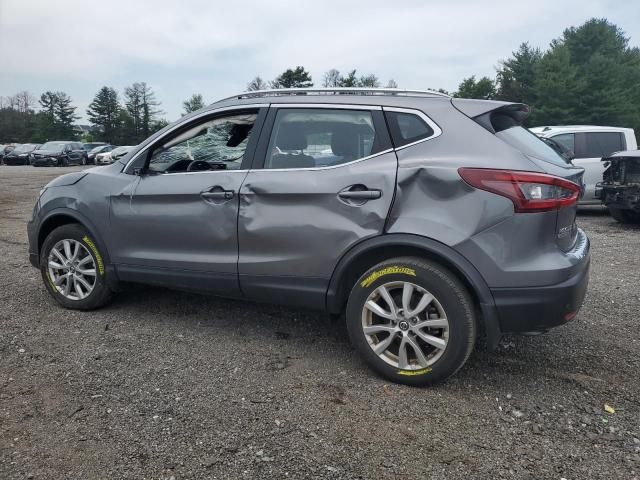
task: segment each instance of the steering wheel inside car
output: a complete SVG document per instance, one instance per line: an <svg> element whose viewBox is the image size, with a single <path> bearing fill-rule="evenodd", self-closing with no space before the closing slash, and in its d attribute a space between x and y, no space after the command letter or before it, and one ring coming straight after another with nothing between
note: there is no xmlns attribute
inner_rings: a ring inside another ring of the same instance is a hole
<svg viewBox="0 0 640 480"><path fill-rule="evenodd" d="M190 163L187 168L187 171L202 171L211 170L211 166L208 162L201 160L195 160Z"/></svg>

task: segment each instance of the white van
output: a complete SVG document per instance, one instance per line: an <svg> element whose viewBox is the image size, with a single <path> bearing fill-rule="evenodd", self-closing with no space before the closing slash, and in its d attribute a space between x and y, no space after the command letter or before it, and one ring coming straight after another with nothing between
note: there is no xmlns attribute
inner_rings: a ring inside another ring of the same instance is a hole
<svg viewBox="0 0 640 480"><path fill-rule="evenodd" d="M600 159L614 152L625 150L634 150L638 148L636 139L633 129L616 127L581 125L569 125L567 126L543 126L531 128L530 131L540 137L550 138L574 152L575 157L571 163L585 168L584 182L586 187L585 193L579 204L584 205L601 205L601 200L595 197L595 184L602 181L605 164Z"/></svg>

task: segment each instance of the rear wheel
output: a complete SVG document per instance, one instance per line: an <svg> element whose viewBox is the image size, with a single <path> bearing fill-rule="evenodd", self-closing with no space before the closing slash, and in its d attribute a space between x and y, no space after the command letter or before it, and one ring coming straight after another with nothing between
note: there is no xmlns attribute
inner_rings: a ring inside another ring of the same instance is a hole
<svg viewBox="0 0 640 480"><path fill-rule="evenodd" d="M416 386L424 386L441 382L457 372L465 363L472 351L476 335L476 327L472 300L467 290L455 276L439 264L418 258L406 257L385 261L368 270L355 284L349 298L347 308L347 325L351 341L368 365L379 374L395 382Z"/></svg>
<svg viewBox="0 0 640 480"><path fill-rule="evenodd" d="M40 267L43 280L47 289L57 302L67 308L85 310L95 309L104 305L111 299L112 292L107 285L104 261L95 243L85 228L76 224L59 226L48 235L43 244L40 257Z"/></svg>
<svg viewBox="0 0 640 480"><path fill-rule="evenodd" d="M640 212L631 211L631 210L617 208L613 207L609 207L608 210L612 217L617 221L621 223L640 223Z"/></svg>

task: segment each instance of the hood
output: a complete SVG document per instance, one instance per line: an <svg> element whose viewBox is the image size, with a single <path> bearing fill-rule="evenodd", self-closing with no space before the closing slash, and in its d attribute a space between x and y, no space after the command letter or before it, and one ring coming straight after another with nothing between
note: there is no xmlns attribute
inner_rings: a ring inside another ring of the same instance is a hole
<svg viewBox="0 0 640 480"><path fill-rule="evenodd" d="M86 170L81 172L74 172L63 175L53 180L46 185L47 188L54 187L67 186L75 184L87 175Z"/></svg>

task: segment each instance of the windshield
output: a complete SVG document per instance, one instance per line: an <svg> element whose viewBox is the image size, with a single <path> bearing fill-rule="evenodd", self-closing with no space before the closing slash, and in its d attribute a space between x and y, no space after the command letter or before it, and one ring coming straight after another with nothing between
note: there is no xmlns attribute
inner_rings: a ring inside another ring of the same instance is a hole
<svg viewBox="0 0 640 480"><path fill-rule="evenodd" d="M111 148L110 146L104 145L99 145L101 146L97 146L91 149L89 153L97 153L106 152L110 150Z"/></svg>
<svg viewBox="0 0 640 480"><path fill-rule="evenodd" d="M29 152L35 149L36 145L37 144L21 144L23 145L18 145L13 151L16 153L20 153Z"/></svg>
<svg viewBox="0 0 640 480"><path fill-rule="evenodd" d="M534 134L528 130L520 126L514 126L498 132L495 135L507 143L525 154L556 165L566 167L568 162L552 148L541 140Z"/></svg>
<svg viewBox="0 0 640 480"><path fill-rule="evenodd" d="M65 142L47 142L39 149L41 150L58 151L62 151L66 145Z"/></svg>

